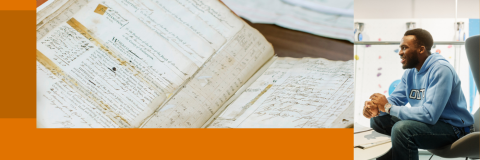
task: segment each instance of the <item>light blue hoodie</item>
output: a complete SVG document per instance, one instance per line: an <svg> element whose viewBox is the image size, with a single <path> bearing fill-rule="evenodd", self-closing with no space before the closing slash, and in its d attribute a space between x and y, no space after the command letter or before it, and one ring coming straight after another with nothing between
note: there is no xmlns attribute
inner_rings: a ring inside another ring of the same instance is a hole
<svg viewBox="0 0 480 160"><path fill-rule="evenodd" d="M402 120L413 120L423 122L429 124L436 124L438 120L445 122L457 127L464 127L472 125L474 121L472 115L468 112L465 98L461 88L461 82L454 69L448 61L442 56L438 54L431 54L418 72L416 68L406 70L402 77L402 81L397 86L393 93L387 99L392 106L390 114L399 118ZM410 103L411 108L405 107L406 103ZM383 113L380 115L384 115L387 113Z"/></svg>

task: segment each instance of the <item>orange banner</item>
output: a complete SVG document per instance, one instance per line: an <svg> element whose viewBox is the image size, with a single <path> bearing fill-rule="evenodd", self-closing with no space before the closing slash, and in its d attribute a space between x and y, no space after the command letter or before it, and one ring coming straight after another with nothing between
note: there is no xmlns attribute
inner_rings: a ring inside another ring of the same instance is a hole
<svg viewBox="0 0 480 160"><path fill-rule="evenodd" d="M36 6L35 0L1 0L0 3L0 11L3 10L36 10L37 5ZM47 0L37 0L37 3L39 5L45 1Z"/></svg>
<svg viewBox="0 0 480 160"><path fill-rule="evenodd" d="M1 93L0 118L36 118L36 95L35 91L36 85L35 63L36 59L35 55L36 45L35 47L36 39L35 11L8 11L0 10L0 20L2 21L0 27L1 36L0 40L1 56L0 68L2 68L1 85Z"/></svg>
<svg viewBox="0 0 480 160"><path fill-rule="evenodd" d="M2 143L0 159L32 159L36 158L61 159L134 159L145 158L168 159L296 159L353 159L353 129L35 129L35 119L0 119L0 126L2 126Z"/></svg>

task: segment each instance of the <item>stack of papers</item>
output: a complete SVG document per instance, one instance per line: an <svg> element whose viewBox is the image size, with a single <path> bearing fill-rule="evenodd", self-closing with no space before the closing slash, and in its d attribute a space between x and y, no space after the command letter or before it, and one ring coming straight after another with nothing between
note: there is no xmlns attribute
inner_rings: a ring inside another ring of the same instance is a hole
<svg viewBox="0 0 480 160"><path fill-rule="evenodd" d="M375 131L371 130L370 131L360 132L354 134L354 148L358 148L365 149L373 147L387 143L391 142L391 137L387 135L381 134Z"/></svg>
<svg viewBox="0 0 480 160"><path fill-rule="evenodd" d="M275 24L287 28L325 37L337 39L346 40L353 42L353 35L354 31L353 26L353 0L281 0L264 0L260 1L256 0L223 0L224 3L238 15L254 23Z"/></svg>
<svg viewBox="0 0 480 160"><path fill-rule="evenodd" d="M355 134L359 133L373 130L372 128L363 126L364 125L360 125L360 124L355 122L354 125L354 134Z"/></svg>

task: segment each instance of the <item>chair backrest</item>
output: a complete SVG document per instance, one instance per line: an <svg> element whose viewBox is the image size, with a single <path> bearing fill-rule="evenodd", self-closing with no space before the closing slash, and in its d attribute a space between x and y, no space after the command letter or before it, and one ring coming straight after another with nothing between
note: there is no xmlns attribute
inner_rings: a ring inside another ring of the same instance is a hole
<svg viewBox="0 0 480 160"><path fill-rule="evenodd" d="M465 42L465 46L467 55L473 76L478 90L480 91L480 76L479 78L480 72L480 63L479 65L480 57L480 35L475 35L477 36L472 36L468 38ZM480 124L479 111L480 109L477 109L476 113L474 115L474 126L476 131L480 131Z"/></svg>
<svg viewBox="0 0 480 160"><path fill-rule="evenodd" d="M480 130L480 120L479 113L480 109L476 109L478 110L474 113L474 127L476 132L479 132Z"/></svg>
<svg viewBox="0 0 480 160"><path fill-rule="evenodd" d="M465 42L465 46L467 55L472 73L473 76L478 90L480 90L480 76L479 78L480 70L480 63L479 65L480 57L480 35L476 35L476 36L469 37Z"/></svg>

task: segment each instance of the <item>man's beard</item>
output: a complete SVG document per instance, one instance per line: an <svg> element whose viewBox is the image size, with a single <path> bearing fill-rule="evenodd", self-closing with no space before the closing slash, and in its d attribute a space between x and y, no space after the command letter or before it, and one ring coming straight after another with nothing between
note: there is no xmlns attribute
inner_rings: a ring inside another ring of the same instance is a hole
<svg viewBox="0 0 480 160"><path fill-rule="evenodd" d="M419 62L418 57L416 55L418 54L412 54L412 55L409 59L405 60L408 62L403 66L402 65L403 69L406 69L415 68L416 66Z"/></svg>

